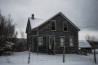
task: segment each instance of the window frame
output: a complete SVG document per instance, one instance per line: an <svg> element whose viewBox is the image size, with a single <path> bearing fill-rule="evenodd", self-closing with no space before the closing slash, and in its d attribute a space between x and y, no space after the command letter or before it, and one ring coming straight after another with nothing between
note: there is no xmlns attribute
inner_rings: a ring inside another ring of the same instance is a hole
<svg viewBox="0 0 98 65"><path fill-rule="evenodd" d="M64 21L63 24L63 30L64 32L68 32L68 27L65 23ZM64 30L65 25L66 25L67 31Z"/></svg>
<svg viewBox="0 0 98 65"><path fill-rule="evenodd" d="M64 36L60 36L60 47L64 47L65 45L65 37ZM61 38L63 38L63 45L61 45L62 41L61 43Z"/></svg>
<svg viewBox="0 0 98 65"><path fill-rule="evenodd" d="M38 46L43 46L43 38L44 37L38 37L38 41ZM39 39L42 39L41 41L39 41ZM41 44L39 44L39 42L41 42Z"/></svg>
<svg viewBox="0 0 98 65"><path fill-rule="evenodd" d="M51 20L51 31L56 31L56 20ZM55 22L55 30L52 29L52 23Z"/></svg>
<svg viewBox="0 0 98 65"><path fill-rule="evenodd" d="M74 47L74 36L70 36L69 39L69 45L70 47ZM70 37L72 40L73 41L70 41ZM71 44L72 42L72 46Z"/></svg>

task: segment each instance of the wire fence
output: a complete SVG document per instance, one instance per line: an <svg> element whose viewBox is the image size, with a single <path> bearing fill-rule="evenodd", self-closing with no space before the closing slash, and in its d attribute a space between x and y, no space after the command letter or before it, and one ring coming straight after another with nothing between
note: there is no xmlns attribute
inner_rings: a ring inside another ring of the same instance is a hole
<svg viewBox="0 0 98 65"><path fill-rule="evenodd" d="M36 63L63 63L63 58L63 54L57 54L53 55L38 53L40 54L34 53L31 52L30 57L30 63L33 63L31 64ZM16 55L18 54L15 55L14 53L12 56L8 56L0 57L0 63L6 63L17 64L18 63L23 64L27 64L28 62L28 57L29 53L28 55L29 52L27 52L21 55L21 54ZM88 54L87 56L85 55L71 54L65 54L65 62L64 63L69 63L82 62L89 62L94 63L93 56L93 54ZM21 51L20 53L22 53ZM19 52L18 51L18 53L19 53ZM97 56L98 56L98 55L97 54ZM2 60L1 61L1 59L2 59Z"/></svg>

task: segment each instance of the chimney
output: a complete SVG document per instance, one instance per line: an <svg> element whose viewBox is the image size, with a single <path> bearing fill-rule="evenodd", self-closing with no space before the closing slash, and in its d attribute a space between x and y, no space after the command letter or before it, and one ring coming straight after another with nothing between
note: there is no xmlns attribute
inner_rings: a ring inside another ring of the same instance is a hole
<svg viewBox="0 0 98 65"><path fill-rule="evenodd" d="M34 19L34 14L32 14L32 19Z"/></svg>

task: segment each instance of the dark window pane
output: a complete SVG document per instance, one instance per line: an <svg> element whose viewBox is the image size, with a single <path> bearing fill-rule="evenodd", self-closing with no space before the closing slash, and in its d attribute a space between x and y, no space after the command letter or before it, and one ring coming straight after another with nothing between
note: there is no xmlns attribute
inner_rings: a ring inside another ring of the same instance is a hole
<svg viewBox="0 0 98 65"><path fill-rule="evenodd" d="M52 26L52 30L55 30L55 26Z"/></svg>
<svg viewBox="0 0 98 65"><path fill-rule="evenodd" d="M67 31L67 27L64 27L64 31Z"/></svg>
<svg viewBox="0 0 98 65"><path fill-rule="evenodd" d="M68 29L65 23L64 24L64 31L68 31Z"/></svg>
<svg viewBox="0 0 98 65"><path fill-rule="evenodd" d="M54 21L52 21L52 30L55 30L56 24L56 22Z"/></svg>

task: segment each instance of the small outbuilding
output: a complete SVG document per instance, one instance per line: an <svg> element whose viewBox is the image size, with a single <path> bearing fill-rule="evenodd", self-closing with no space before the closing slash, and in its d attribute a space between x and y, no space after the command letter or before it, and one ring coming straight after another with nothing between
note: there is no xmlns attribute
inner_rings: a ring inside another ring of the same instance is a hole
<svg viewBox="0 0 98 65"><path fill-rule="evenodd" d="M79 51L86 53L91 53L92 52L91 45L85 40L80 40L79 43Z"/></svg>

